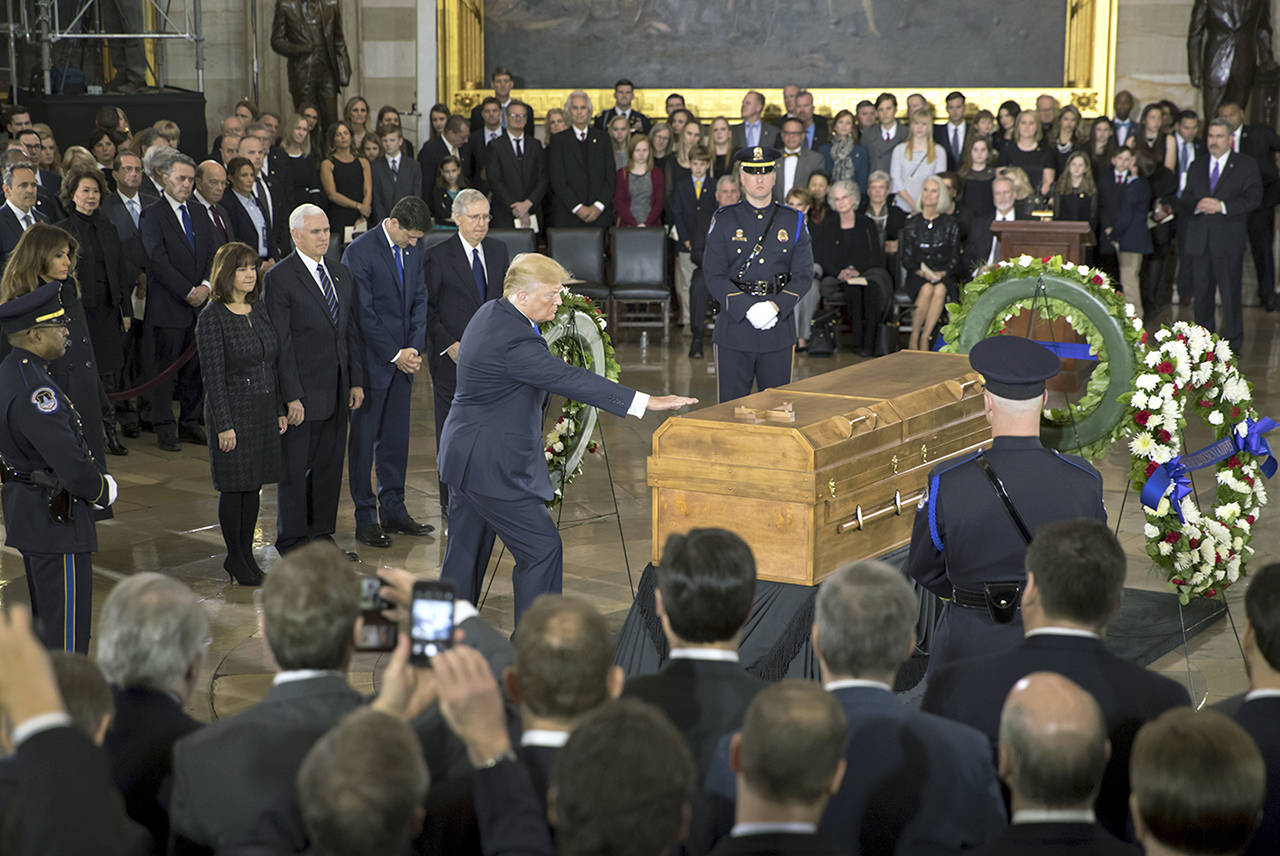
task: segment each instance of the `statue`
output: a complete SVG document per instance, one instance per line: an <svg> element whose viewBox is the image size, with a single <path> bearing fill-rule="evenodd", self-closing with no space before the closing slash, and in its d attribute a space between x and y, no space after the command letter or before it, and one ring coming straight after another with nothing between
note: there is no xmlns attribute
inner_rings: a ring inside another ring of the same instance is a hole
<svg viewBox="0 0 1280 856"><path fill-rule="evenodd" d="M294 105L310 102L317 106L320 116L320 127L325 128L339 118L337 111L337 90L350 82L351 66L343 32L339 0L277 0L272 27L271 46L276 53L286 57L289 86Z"/></svg>
<svg viewBox="0 0 1280 856"><path fill-rule="evenodd" d="M1216 116L1219 105L1225 102L1235 102L1246 108L1257 73L1272 71L1276 65L1272 52L1272 34L1270 0L1195 0L1191 16L1188 38L1188 68L1191 85L1202 89L1205 121Z"/></svg>

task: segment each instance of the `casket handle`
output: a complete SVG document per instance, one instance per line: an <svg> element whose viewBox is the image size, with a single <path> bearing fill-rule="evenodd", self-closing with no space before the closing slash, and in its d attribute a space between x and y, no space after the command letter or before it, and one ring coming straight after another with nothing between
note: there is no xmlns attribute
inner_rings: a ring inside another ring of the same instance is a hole
<svg viewBox="0 0 1280 856"><path fill-rule="evenodd" d="M867 522L892 513L898 516L902 514L903 505L918 502L925 492L921 490L910 496L903 498L900 492L895 491L893 501L880 508L868 513L864 513L861 505L856 506L854 518L843 523L838 527L838 532L842 533L851 529L862 531Z"/></svg>

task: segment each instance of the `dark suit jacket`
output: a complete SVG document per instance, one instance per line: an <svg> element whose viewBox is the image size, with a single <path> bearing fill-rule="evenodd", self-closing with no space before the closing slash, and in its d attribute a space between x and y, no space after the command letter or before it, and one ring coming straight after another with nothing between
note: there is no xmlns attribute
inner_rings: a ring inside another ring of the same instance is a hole
<svg viewBox="0 0 1280 856"><path fill-rule="evenodd" d="M421 168L422 183L424 199L430 202L430 194L434 187L438 172L440 162L446 157L450 156L449 149L442 136L437 136L423 144L418 156L418 162ZM465 144L459 151L459 157L464 178L470 179L468 171L467 153Z"/></svg>
<svg viewBox="0 0 1280 856"><path fill-rule="evenodd" d="M517 761L500 763L488 769L476 771L474 776L475 806L486 854L497 856L552 856L556 852L548 825L545 809L539 801L536 789L524 764Z"/></svg>
<svg viewBox="0 0 1280 856"><path fill-rule="evenodd" d="M763 146L772 144L781 131L778 126L765 122L762 117L759 139L759 145ZM742 148L747 145L744 123L740 122L731 126L731 134L732 144L735 149Z"/></svg>
<svg viewBox="0 0 1280 856"><path fill-rule="evenodd" d="M1083 853L1092 856L1141 856L1142 850L1136 845L1118 840L1098 824L1054 822L1050 823L1024 823L1009 826L999 838L973 852L973 856L1076 856Z"/></svg>
<svg viewBox="0 0 1280 856"><path fill-rule="evenodd" d="M1245 701L1234 715L1234 719L1246 730L1259 746L1266 764L1266 791L1262 821L1245 852L1246 856L1259 856L1280 852L1280 697L1270 696Z"/></svg>
<svg viewBox="0 0 1280 856"><path fill-rule="evenodd" d="M1100 250L1105 253L1115 253L1114 241L1120 252L1152 253L1152 244L1146 219L1151 199L1150 184L1142 177L1129 176L1123 186L1116 183L1114 170L1104 172L1098 186L1100 230L1102 234Z"/></svg>
<svg viewBox="0 0 1280 856"><path fill-rule="evenodd" d="M487 302L476 311L462 336L457 369L457 386L441 436L438 455L439 476L446 484L500 500L517 500L535 497L547 502L553 498L541 441L542 407L548 393L555 393L623 417L634 400L635 390L573 366L551 355L541 334L511 302L501 298Z"/></svg>
<svg viewBox="0 0 1280 856"><path fill-rule="evenodd" d="M269 202L270 206L269 229L275 250L272 257L278 259L292 251L292 241L288 225L288 218L292 209L293 188L288 168L277 171L273 164L272 171L264 178L270 197ZM228 193L223 196L223 203L226 204Z"/></svg>
<svg viewBox="0 0 1280 856"><path fill-rule="evenodd" d="M481 305L470 262L460 238L455 236L429 249L426 260L428 306L426 323L427 335L426 357L433 383L451 391L456 386L456 365L448 355L440 353L456 342L460 342L470 320ZM501 297L502 283L509 263L507 245L495 239L487 238L481 244L487 272L485 301Z"/></svg>
<svg viewBox="0 0 1280 856"><path fill-rule="evenodd" d="M522 138L523 158L517 161L511 139L504 135L487 148L487 182L492 195L492 224L494 228L514 228L515 222L509 206L516 202L528 199L532 204L530 214L541 217L542 201L548 186L548 179L544 164L544 153L540 142L527 131Z"/></svg>
<svg viewBox="0 0 1280 856"><path fill-rule="evenodd" d="M933 125L933 137L935 144L942 147L947 157L947 170L954 171L959 169L963 156L963 152L966 141L973 132L973 124L966 121L960 141L960 148L957 152L952 149L950 136L951 130L949 122L944 122Z"/></svg>
<svg viewBox="0 0 1280 856"><path fill-rule="evenodd" d="M23 230L16 216L7 204L0 204L0 271L7 264L8 258L23 235ZM51 222L46 215L37 208L33 206L31 213L34 222Z"/></svg>
<svg viewBox="0 0 1280 856"><path fill-rule="evenodd" d="M464 173L468 176L471 186L488 195L490 189L486 175L488 156L486 139L488 132L487 128L482 127L473 132L461 151L464 156ZM502 131L499 137L506 132Z"/></svg>
<svg viewBox="0 0 1280 856"><path fill-rule="evenodd" d="M809 177L813 172L825 170L825 158L817 152L802 146L798 154L797 164L791 189L799 188L806 189ZM784 171L785 158L778 160L776 172L777 177L775 181L773 192L773 198L775 202L781 203L785 202L784 185Z"/></svg>
<svg viewBox="0 0 1280 856"><path fill-rule="evenodd" d="M139 230L118 194L114 193L107 195L101 205L101 211L115 226L121 242L126 269L126 276L131 287L141 273L146 272L147 260L142 244ZM148 204L148 200L138 196L139 211Z"/></svg>
<svg viewBox="0 0 1280 856"><path fill-rule="evenodd" d="M520 761L526 769L544 811L547 803L547 792L551 777L552 769L559 750L555 747L541 746L528 746L520 745L517 752Z"/></svg>
<svg viewBox="0 0 1280 856"><path fill-rule="evenodd" d="M995 237L990 228L995 219L993 215L971 219L966 222L967 232L963 249L963 260L966 268L970 269L986 264L991 252L991 246ZM1023 220L1030 219L1026 214L1015 207L1014 215L1016 220Z"/></svg>
<svg viewBox="0 0 1280 856"><path fill-rule="evenodd" d="M19 746L16 755L17 778L20 785L26 856L84 856L137 856L153 852L150 836L127 816L119 796L112 785L103 753L87 736L73 726L49 729L31 736Z"/></svg>
<svg viewBox="0 0 1280 856"><path fill-rule="evenodd" d="M282 397L285 402L301 400L308 420L328 419L337 407L345 407L349 387L365 385L364 347L359 321L354 284L350 272L341 264L326 263L336 294L339 308L336 329L325 300L303 257L295 251L275 265L264 277L264 298L279 340L278 373Z"/></svg>
<svg viewBox="0 0 1280 856"><path fill-rule="evenodd" d="M132 281L127 278L128 270L122 253L120 237L113 223L99 212L86 223L74 214L56 225L72 234L80 244L82 248L77 260L76 276L81 290L81 301L86 308L115 306L123 317L132 318L133 312L131 297ZM102 258L95 261L82 249L92 237L100 245ZM98 262L104 267L106 278L105 289L99 290L94 282Z"/></svg>
<svg viewBox="0 0 1280 856"><path fill-rule="evenodd" d="M188 241L182 225L165 196L143 209L139 224L139 230L148 261L146 322L152 326L180 329L194 326L198 309L185 302L186 295L210 276L214 253L222 243L203 208L193 199L188 200L187 209L192 221L195 243L194 251Z"/></svg>
<svg viewBox="0 0 1280 856"><path fill-rule="evenodd" d="M328 675L275 685L259 703L234 716L217 721L176 742L173 755L173 788L170 819L175 837L217 850L248 838L260 813L277 799L293 790L298 770L307 751L335 723L362 703L362 698L341 676Z"/></svg>
<svg viewBox="0 0 1280 856"><path fill-rule="evenodd" d="M34 208L47 217L49 222L55 223L63 219L67 216L56 194L43 186L39 186L37 192L37 200Z"/></svg>
<svg viewBox="0 0 1280 856"><path fill-rule="evenodd" d="M171 782L173 746L176 741L200 728L201 724L184 713L181 704L169 694L140 687L126 689L114 688L115 714L104 742L114 783L124 798L126 810L131 818L148 829L162 849L169 838L168 804Z"/></svg>
<svg viewBox="0 0 1280 856"><path fill-rule="evenodd" d="M552 199L550 225L568 227L586 225L573 212L574 206L601 203L605 208L594 224L604 228L612 223L616 170L614 157L607 135L595 127L588 128L586 143L578 141L575 129L571 127L551 137L549 153L549 176Z"/></svg>
<svg viewBox="0 0 1280 856"><path fill-rule="evenodd" d="M1263 124L1245 124L1241 130L1239 148L1240 153L1253 157L1257 164L1264 190L1263 206L1274 206L1280 202L1280 172L1276 167L1275 154L1280 151L1280 135L1273 129Z"/></svg>
<svg viewBox="0 0 1280 856"><path fill-rule="evenodd" d="M706 233L711 217L718 206L715 200L715 182L710 173L704 178L700 196L695 196L694 182L691 177L682 178L667 190L668 206L673 216L679 243L683 251L683 242L687 240L700 249L705 243ZM695 263L701 259L700 251Z"/></svg>
<svg viewBox="0 0 1280 856"><path fill-rule="evenodd" d="M230 240L240 240L257 250L259 246L257 235L257 229L246 206L235 193L229 189L224 195L220 205L226 213L224 224L228 228ZM280 259L279 249L275 241L274 231L268 223L267 234L267 254L265 258ZM262 213L265 221L265 212Z"/></svg>
<svg viewBox="0 0 1280 856"><path fill-rule="evenodd" d="M402 154L397 173L394 177L385 157L379 157L371 164L372 190L372 213L371 224L389 216L391 209L398 200L408 196L421 196L423 191L421 167L417 161Z"/></svg>
<svg viewBox="0 0 1280 856"><path fill-rule="evenodd" d="M768 856L768 854L810 854L814 856L838 856L843 852L818 834L780 832L753 834L736 837L728 836L722 838L710 852L712 856Z"/></svg>
<svg viewBox="0 0 1280 856"><path fill-rule="evenodd" d="M698 769L699 781L704 778L721 737L738 729L748 706L757 693L769 684L745 671L739 663L676 658L668 661L658 673L630 678L625 684L623 694L654 705L665 712L688 742Z"/></svg>
<svg viewBox="0 0 1280 856"><path fill-rule="evenodd" d="M633 107L630 112L630 121L633 134L637 129L638 123L638 133L649 134L653 124L650 118ZM618 114L616 107L609 107L597 117L594 124L598 128L607 132L609 122Z"/></svg>
<svg viewBox="0 0 1280 856"><path fill-rule="evenodd" d="M1244 249L1247 217L1262 201L1263 189L1258 167L1253 158L1232 151L1221 173L1216 188L1210 192L1209 180L1211 157L1198 158L1187 171L1187 181L1180 198L1182 210L1179 215L1187 220L1185 227L1185 249L1189 254L1231 256L1242 254ZM1195 207L1204 197L1212 197L1226 204L1227 214L1194 214Z"/></svg>
<svg viewBox="0 0 1280 856"><path fill-rule="evenodd" d="M404 280L401 284L394 255L384 228L378 225L356 238L343 254L343 262L356 282L355 292L359 305L359 321L364 343L364 361L369 388L386 389L399 369L390 361L402 348L414 348L421 354L425 352L427 297L423 249L421 244L403 249Z"/></svg>
<svg viewBox="0 0 1280 856"><path fill-rule="evenodd" d="M1139 728L1168 709L1189 704L1187 690L1179 684L1122 659L1109 651L1099 639L1044 634L1028 637L1016 647L996 654L951 662L931 674L921 709L976 727L987 736L993 748L997 745L1000 713L1007 694L1017 680L1035 671L1058 672L1078 684L1096 698L1106 718L1112 751L1096 804L1098 819L1112 834L1131 841L1128 829L1129 760L1133 740Z"/></svg>
<svg viewBox="0 0 1280 856"><path fill-rule="evenodd" d="M823 144L830 141L830 135L827 117L819 114L814 114L813 119L814 132L812 141L807 141L803 144L814 150ZM780 150L783 148L780 129L773 139L772 145Z"/></svg>

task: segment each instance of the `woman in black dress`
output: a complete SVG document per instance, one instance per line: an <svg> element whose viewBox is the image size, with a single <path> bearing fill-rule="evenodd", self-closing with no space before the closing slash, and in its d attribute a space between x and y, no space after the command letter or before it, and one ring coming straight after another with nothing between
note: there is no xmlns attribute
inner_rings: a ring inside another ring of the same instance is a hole
<svg viewBox="0 0 1280 856"><path fill-rule="evenodd" d="M434 223L434 230L456 229L452 211L454 200L460 191L469 186L462 174L461 164L458 158L451 156L446 156L441 159L428 201Z"/></svg>
<svg viewBox="0 0 1280 856"><path fill-rule="evenodd" d="M293 190L289 211L304 203L321 204L324 200L320 186L319 165L312 151L311 141L310 122L306 117L300 114L295 114L283 131L281 146L288 158L286 165Z"/></svg>
<svg viewBox="0 0 1280 856"><path fill-rule="evenodd" d="M60 196L63 206L71 215L57 224L76 238L79 248L76 270L85 322L92 345L93 354L103 387L101 398L105 399L105 393L121 391L124 365L124 337L132 322L132 302L119 235L114 225L99 212L100 201L107 195L106 185L100 170L84 170L71 173L63 179ZM118 439L113 405L104 402L104 433L107 450L113 454L127 454L127 450Z"/></svg>
<svg viewBox="0 0 1280 856"><path fill-rule="evenodd" d="M0 280L0 303L24 295L49 282L60 282L60 298L66 314L69 333L67 354L49 362L49 372L79 416L88 449L102 471L107 473L104 429L102 416L101 383L75 274L79 243L67 230L49 224L37 223L26 230L10 256ZM95 513L98 518L111 516L109 507L105 512Z"/></svg>
<svg viewBox="0 0 1280 856"><path fill-rule="evenodd" d="M1088 222L1096 227L1097 203L1097 192L1092 167L1086 152L1078 151L1071 154L1064 166L1063 174L1055 181L1053 201L1054 220Z"/></svg>
<svg viewBox="0 0 1280 856"><path fill-rule="evenodd" d="M328 215L331 233L330 254L339 254L345 246L344 231L370 215L372 192L371 172L368 161L358 155L350 127L345 122L339 121L332 124L326 133L326 157L320 165L320 179L322 188L329 202Z"/></svg>
<svg viewBox="0 0 1280 856"><path fill-rule="evenodd" d="M933 330L941 316L946 300L959 298L954 272L960 261L960 235L958 222L954 215L941 213L949 207L951 201L944 182L936 176L928 176L924 181L921 191L921 211L909 217L900 236L900 254L903 267L906 272L905 291L915 304L908 349L928 350Z"/></svg>
<svg viewBox="0 0 1280 856"><path fill-rule="evenodd" d="M257 299L262 295L257 251L245 243L233 242L218 248L210 275L211 299L197 319L196 340L205 390L205 414L213 484L219 492L219 523L228 554L223 567L234 581L252 586L261 584L264 575L254 559L252 538L258 519L261 485L279 482L281 471L280 435L288 428L278 390L276 369L277 337L264 305Z"/></svg>
<svg viewBox="0 0 1280 856"><path fill-rule="evenodd" d="M871 221L876 230L878 239L885 256L885 266L896 281L898 265L898 244L900 233L906 221L906 214L894 201L893 195L889 191L891 179L888 173L882 170L877 170L868 176L867 192L858 210L858 214Z"/></svg>
<svg viewBox="0 0 1280 856"><path fill-rule="evenodd" d="M1004 148L1000 154L1001 165L1018 167L1024 171L1035 194L1045 197L1049 195L1056 174L1054 154L1043 145L1041 124L1034 110L1025 110L1019 114L1015 128L1015 138L1011 145Z"/></svg>
<svg viewBox="0 0 1280 856"><path fill-rule="evenodd" d="M966 219L972 221L994 216L995 212L991 183L995 177L994 166L997 156L989 137L973 135L968 138L959 171L963 189L961 196L960 211Z"/></svg>
<svg viewBox="0 0 1280 856"><path fill-rule="evenodd" d="M1053 152L1055 160L1054 167L1057 175L1061 176L1065 169L1067 161L1072 153L1083 148L1088 140L1080 111L1074 105L1067 105L1061 109L1050 130L1047 146Z"/></svg>
<svg viewBox="0 0 1280 856"><path fill-rule="evenodd" d="M1163 120L1164 114L1159 103L1147 104L1142 113L1138 128L1126 139L1126 145L1135 150L1146 150L1151 154L1156 162L1161 163L1172 172L1177 169L1177 148L1173 134L1163 131Z"/></svg>
<svg viewBox="0 0 1280 856"><path fill-rule="evenodd" d="M1094 120L1090 129L1089 142L1086 149L1090 156L1094 177L1095 185L1103 180L1104 175L1111 172L1111 159L1117 147L1115 129L1114 124L1107 116L1100 116Z"/></svg>
<svg viewBox="0 0 1280 856"><path fill-rule="evenodd" d="M842 295L850 315L854 349L864 356L872 356L875 352L880 326L889 309L892 296L892 281L885 267L883 248L874 222L856 213L862 196L855 181L841 180L833 183L827 191L832 213L812 232L814 259L824 272L820 284L822 297Z"/></svg>
<svg viewBox="0 0 1280 856"><path fill-rule="evenodd" d="M1016 138L1016 129L1017 117L1022 113L1020 106L1016 101L1009 100L1002 103L998 109L997 118L997 127L994 139L994 145L998 152L1003 153L1004 149L1012 144Z"/></svg>

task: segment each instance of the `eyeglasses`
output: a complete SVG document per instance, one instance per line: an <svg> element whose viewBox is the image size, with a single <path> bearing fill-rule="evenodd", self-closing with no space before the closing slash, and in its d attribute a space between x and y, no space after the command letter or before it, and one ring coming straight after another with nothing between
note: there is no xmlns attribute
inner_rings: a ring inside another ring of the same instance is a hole
<svg viewBox="0 0 1280 856"><path fill-rule="evenodd" d="M489 214L463 214L464 217L479 222L490 222L493 217Z"/></svg>

